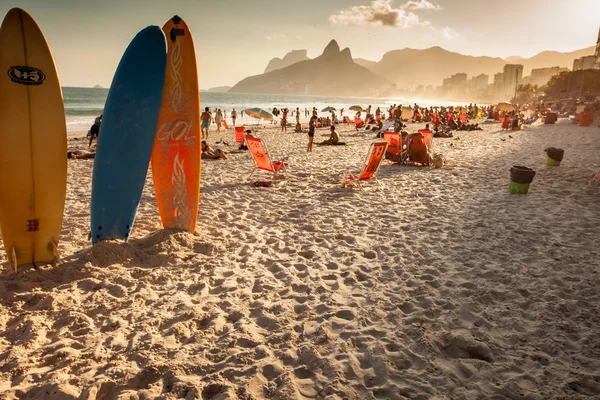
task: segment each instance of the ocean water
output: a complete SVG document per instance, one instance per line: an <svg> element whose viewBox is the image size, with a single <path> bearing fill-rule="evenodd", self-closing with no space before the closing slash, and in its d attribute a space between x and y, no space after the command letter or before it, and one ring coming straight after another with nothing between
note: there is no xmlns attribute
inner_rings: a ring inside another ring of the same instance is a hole
<svg viewBox="0 0 600 400"><path fill-rule="evenodd" d="M329 113L321 113L322 109L329 106L336 107L338 117L340 108L345 108L344 115L354 115L348 108L353 105L359 105L363 107L372 106L372 113L379 105L384 113L390 105L395 104L411 105L415 103L425 107L434 106L442 106L465 105L461 103L433 100L393 98L334 97L298 95L245 94L233 93L220 93L202 92L200 96L200 108L209 107L213 110L219 108L227 112L227 122L231 121L229 117L231 111L234 107L238 112L238 123L255 124L259 121L245 115L241 117L240 111L247 108L259 107L269 111L274 107L281 109L286 107L292 110L299 106L301 113L301 120L304 121L304 108L316 107L323 117ZM103 113L104 106L109 89L95 88L62 87L67 125L67 131L87 131L93 123L95 118Z"/></svg>

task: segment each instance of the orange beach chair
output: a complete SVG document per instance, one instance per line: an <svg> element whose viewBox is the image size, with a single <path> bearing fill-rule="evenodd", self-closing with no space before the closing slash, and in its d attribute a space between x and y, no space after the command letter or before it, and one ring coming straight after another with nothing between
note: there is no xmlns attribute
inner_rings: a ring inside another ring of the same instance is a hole
<svg viewBox="0 0 600 400"><path fill-rule="evenodd" d="M244 126L236 126L235 129L235 142L238 143L242 143L244 139L244 135L245 131Z"/></svg>
<svg viewBox="0 0 600 400"><path fill-rule="evenodd" d="M431 161L431 149L433 138L433 133L428 130L419 130L418 133L408 135L407 144L407 152L409 160L417 164L426 165L430 165Z"/></svg>
<svg viewBox="0 0 600 400"><path fill-rule="evenodd" d="M253 170L250 177L259 170L268 172L272 174L271 179L275 178L277 175L285 173L288 164L284 162L290 157L285 157L275 162L271 162L269 155L263 142L261 139L253 137L245 136L246 141L249 150L255 163L257 169Z"/></svg>
<svg viewBox="0 0 600 400"><path fill-rule="evenodd" d="M355 126L357 130L361 128L362 128L363 124L363 123L362 119L361 119L357 117L356 116L354 120L355 122Z"/></svg>
<svg viewBox="0 0 600 400"><path fill-rule="evenodd" d="M346 123L351 123L351 122L348 116L344 116L343 118L343 122Z"/></svg>
<svg viewBox="0 0 600 400"><path fill-rule="evenodd" d="M381 183L377 180L376 176L389 143L385 142L378 142L372 143L365 159L362 170L358 175L354 174L348 169L344 172L344 176L342 184L343 187L349 187L355 184L362 190L362 183L369 181L375 181L381 189Z"/></svg>
<svg viewBox="0 0 600 400"><path fill-rule="evenodd" d="M402 140L401 136L399 132L384 132L383 137L384 141L388 144L387 149L385 153L385 159L395 162L400 162L402 154L403 147Z"/></svg>

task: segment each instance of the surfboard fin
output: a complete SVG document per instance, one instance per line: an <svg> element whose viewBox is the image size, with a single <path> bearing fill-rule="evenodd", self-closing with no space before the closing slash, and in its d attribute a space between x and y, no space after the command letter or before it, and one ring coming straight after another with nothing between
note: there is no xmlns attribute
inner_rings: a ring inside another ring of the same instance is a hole
<svg viewBox="0 0 600 400"><path fill-rule="evenodd" d="M13 246L12 248L11 257L11 268L13 272L17 272L17 262L16 247Z"/></svg>
<svg viewBox="0 0 600 400"><path fill-rule="evenodd" d="M60 262L60 257L58 249L57 242L54 240L51 241L51 242L54 258L55 261L56 259L56 263ZM53 266L55 266L54 264Z"/></svg>

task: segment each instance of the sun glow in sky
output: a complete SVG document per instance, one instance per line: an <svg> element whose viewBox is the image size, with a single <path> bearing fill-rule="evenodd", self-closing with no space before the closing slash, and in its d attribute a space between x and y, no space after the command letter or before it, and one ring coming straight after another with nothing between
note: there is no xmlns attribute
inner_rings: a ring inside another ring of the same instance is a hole
<svg viewBox="0 0 600 400"><path fill-rule="evenodd" d="M188 24L194 35L199 66L199 78L202 89L223 85L232 85L245 77L262 73L271 58L282 57L291 49L306 49L310 58L318 56L331 39L336 39L342 48L350 47L353 57L379 61L387 51L408 47L420 49L436 46L464 54L504 57L515 55L530 57L544 50L571 51L595 45L600 23L600 0L377 0L305 0L301 2L277 0L212 1L188 0L166 1L144 0L0 0L0 19L13 7L22 7L34 17L45 34L55 58L62 84L66 86L109 86L116 67L126 47L138 31L149 25L161 26L175 14L180 15Z"/></svg>

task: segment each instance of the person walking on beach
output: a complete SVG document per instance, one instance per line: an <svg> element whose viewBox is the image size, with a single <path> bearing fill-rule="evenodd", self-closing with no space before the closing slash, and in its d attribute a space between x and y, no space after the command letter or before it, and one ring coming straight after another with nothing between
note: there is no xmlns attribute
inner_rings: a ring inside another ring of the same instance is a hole
<svg viewBox="0 0 600 400"><path fill-rule="evenodd" d="M223 112L219 109L218 108L215 117L215 122L217 126L217 131L215 132L219 133L223 117L222 113Z"/></svg>
<svg viewBox="0 0 600 400"><path fill-rule="evenodd" d="M237 113L234 107L233 109L230 115L231 115L232 123L233 126L235 127L237 117Z"/></svg>
<svg viewBox="0 0 600 400"><path fill-rule="evenodd" d="M202 139L204 139L208 140L209 130L210 123L212 119L212 115L209 107L205 107L205 111L201 114L201 127Z"/></svg>
<svg viewBox="0 0 600 400"><path fill-rule="evenodd" d="M308 142L307 153L308 153L312 152L312 148L317 122L317 116L313 115L310 120L309 125L308 138Z"/></svg>
<svg viewBox="0 0 600 400"><path fill-rule="evenodd" d="M344 108L341 108L340 111L340 118L344 117L343 116Z"/></svg>
<svg viewBox="0 0 600 400"><path fill-rule="evenodd" d="M284 108L283 110L282 119L281 123L282 131L283 132L287 133L287 116L289 111L288 108Z"/></svg>
<svg viewBox="0 0 600 400"><path fill-rule="evenodd" d="M300 122L300 112L298 106L296 109L296 124L299 124Z"/></svg>

